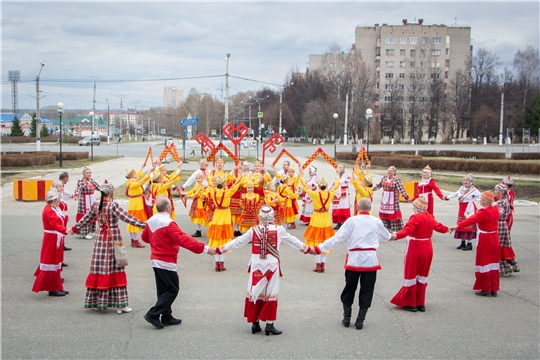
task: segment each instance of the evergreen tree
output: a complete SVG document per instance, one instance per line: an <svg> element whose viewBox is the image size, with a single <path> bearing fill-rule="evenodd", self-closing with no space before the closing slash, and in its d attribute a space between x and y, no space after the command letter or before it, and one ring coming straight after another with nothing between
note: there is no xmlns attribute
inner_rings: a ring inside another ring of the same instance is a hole
<svg viewBox="0 0 540 360"><path fill-rule="evenodd" d="M21 128L19 118L18 120L17 116L14 116L12 123L10 136L24 136L24 133L22 129Z"/></svg>
<svg viewBox="0 0 540 360"><path fill-rule="evenodd" d="M540 92L538 92L534 99L529 106L526 107L526 119L525 126L531 129L532 133L534 133L536 129L540 128Z"/></svg>
<svg viewBox="0 0 540 360"><path fill-rule="evenodd" d="M31 122L30 137L36 137L36 133L37 123L35 119L36 117L36 113L33 113L32 118L33 120Z"/></svg>
<svg viewBox="0 0 540 360"><path fill-rule="evenodd" d="M43 138L44 138L50 135L48 128L46 126L42 126L40 129L40 137Z"/></svg>

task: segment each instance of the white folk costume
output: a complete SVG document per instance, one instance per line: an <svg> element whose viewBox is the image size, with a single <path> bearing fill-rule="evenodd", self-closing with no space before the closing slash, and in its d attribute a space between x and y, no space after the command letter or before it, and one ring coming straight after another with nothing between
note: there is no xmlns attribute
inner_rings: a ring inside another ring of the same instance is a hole
<svg viewBox="0 0 540 360"><path fill-rule="evenodd" d="M442 200L444 196L435 181L431 176L431 169L428 165L423 170L423 172L427 172L429 175L428 179L421 178L423 179L418 183L418 196L416 197L421 197L425 199L428 203L427 212L433 215L434 211L434 201L433 192Z"/></svg>
<svg viewBox="0 0 540 360"><path fill-rule="evenodd" d="M310 248L302 243L299 239L287 233L283 227L272 224L274 215L272 209L264 204L260 211L261 224L250 229L241 236L216 249L216 253L220 254L233 249L237 249L251 242L252 252L250 263L250 274L247 289L247 295L245 301L244 314L248 322L256 323L260 320L273 323L277 318L278 296L280 277L280 262L279 257L280 245L284 242L295 249L309 254ZM253 333L261 330L252 328ZM267 323L267 334L269 333Z"/></svg>
<svg viewBox="0 0 540 360"><path fill-rule="evenodd" d="M481 193L473 184L472 186L472 179L469 186L461 186L459 190L444 197L447 199L458 197L459 208L458 209L458 215L456 225L469 217L477 213L477 208L474 201L480 199ZM454 239L461 239L462 243L458 249L468 250L472 250L472 246L471 241L477 237L477 227L474 223L466 227L463 226L456 230L454 234ZM466 246L465 241L469 241Z"/></svg>
<svg viewBox="0 0 540 360"><path fill-rule="evenodd" d="M314 207L312 198L309 194L303 191L299 194L303 198L302 205L301 214L299 220L302 222L309 224L311 219ZM313 170L313 175L306 182L308 188L314 191L316 191L318 187L318 183L319 179L316 173ZM315 169L314 167L309 167Z"/></svg>
<svg viewBox="0 0 540 360"><path fill-rule="evenodd" d="M183 191L190 186L196 183L196 178L199 173L203 176L203 181L202 183L205 188L209 185L208 184L207 177L210 172L208 169L197 169L185 182L180 188Z"/></svg>
<svg viewBox="0 0 540 360"><path fill-rule="evenodd" d="M332 222L336 224L341 224L345 222L351 216L351 212L349 198L349 184L351 180L351 176L343 172L340 176L340 187L335 196L333 201L332 210Z"/></svg>
<svg viewBox="0 0 540 360"><path fill-rule="evenodd" d="M78 205L76 217L76 222L80 221L80 219L88 213L93 205L96 201L95 197L94 192L100 190L100 186L92 178L88 179L84 177L86 172L91 170L85 166L82 172L83 178L77 181L76 189L73 196L78 197ZM86 225L80 229L79 234L83 237L88 236L87 238L90 239L88 235L91 232L95 232L96 228L96 219L94 219Z"/></svg>
<svg viewBox="0 0 540 360"><path fill-rule="evenodd" d="M314 248L316 253L320 254L329 250L342 242L347 241L348 252L345 262L345 279L346 283L341 295L344 312L343 324L348 328L350 320L351 313L357 287L360 282L359 311L355 325L357 329L362 329L367 311L371 305L376 279L376 271L382 269L378 259L377 252L380 242L388 242L391 238L391 234L385 227L381 220L371 215L367 212L360 212L360 215L348 218L335 235Z"/></svg>

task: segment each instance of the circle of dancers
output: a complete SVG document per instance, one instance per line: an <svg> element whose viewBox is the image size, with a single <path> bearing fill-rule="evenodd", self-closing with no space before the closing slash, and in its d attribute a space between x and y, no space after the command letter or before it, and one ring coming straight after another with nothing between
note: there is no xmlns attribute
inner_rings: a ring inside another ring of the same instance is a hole
<svg viewBox="0 0 540 360"><path fill-rule="evenodd" d="M119 220L126 223L132 249L144 248L142 241L150 245L150 261L155 277L158 300L143 318L157 329L183 322L172 315L172 305L178 294L179 282L177 271L178 253L181 247L198 254L214 256L214 272L225 272L225 254L231 250L251 244L248 285L244 313L253 334L264 331L259 322L265 322L264 334L277 335L283 333L273 325L277 318L278 293L281 268L279 251L283 242L304 254L315 255L315 273L324 273L327 257L340 242L347 242L347 256L345 260L345 285L341 295L343 310L342 326L349 327L352 321L352 308L359 284L358 311L354 327L361 330L372 302L377 270L382 269L376 253L380 243L407 239L402 286L390 302L405 311L426 312L426 291L433 254L432 232L454 233L454 238L462 242L456 249L473 250L472 240L477 239L475 266L475 295L495 298L499 290L499 279L520 271L512 246L510 233L513 222L514 201L513 180L508 176L493 189L481 192L473 184L473 175L466 175L458 191L444 196L432 176L432 170L428 165L423 169L417 197L408 196L395 167L391 166L377 184L373 183L369 160L353 166L349 175L344 164L337 165L334 179L319 177L315 166L306 164L295 169L287 159L273 177L258 160L252 165L246 161L225 171L225 160L217 158L210 170L206 159L199 160L199 167L181 184L181 160L171 174L160 158L146 169L148 155L140 169L126 169L125 195L129 198L126 211L115 201L113 184L105 181L102 185L93 180L91 169L85 166L73 194L64 189L70 177L63 171L48 192L42 215L43 235L39 264L35 272L34 292L46 291L50 297L64 297L70 293L64 287L64 252L72 249L65 246L66 235L79 235L82 239L95 240L87 282L84 307L102 312L111 307L120 314L130 312L125 267L125 246L121 235ZM448 227L434 218L434 194L446 201L457 197L458 211L456 224ZM184 205L191 199L188 216L195 229L191 237L177 226L173 192L177 193ZM413 214L404 224L399 202L399 194L412 206ZM76 223L68 226L68 198L77 201ZM373 192L382 189L378 216L372 215ZM302 241L290 233L297 221L306 225ZM208 244L196 240L202 236L205 227Z"/></svg>

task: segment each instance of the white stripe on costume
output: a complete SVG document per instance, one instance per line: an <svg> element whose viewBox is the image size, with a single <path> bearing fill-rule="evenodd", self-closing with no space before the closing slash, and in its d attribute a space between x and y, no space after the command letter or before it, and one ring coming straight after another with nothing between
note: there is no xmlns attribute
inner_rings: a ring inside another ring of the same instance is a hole
<svg viewBox="0 0 540 360"><path fill-rule="evenodd" d="M493 263L483 266L476 266L475 269L476 272L485 273L495 270L499 271L500 265L499 267L499 263Z"/></svg>
<svg viewBox="0 0 540 360"><path fill-rule="evenodd" d="M159 260L151 260L150 265L154 268L158 268L164 270L177 272L177 266L176 264L163 261Z"/></svg>
<svg viewBox="0 0 540 360"><path fill-rule="evenodd" d="M44 264L40 263L39 267L41 271L55 271L60 270L62 266L61 263L54 265L48 264Z"/></svg>

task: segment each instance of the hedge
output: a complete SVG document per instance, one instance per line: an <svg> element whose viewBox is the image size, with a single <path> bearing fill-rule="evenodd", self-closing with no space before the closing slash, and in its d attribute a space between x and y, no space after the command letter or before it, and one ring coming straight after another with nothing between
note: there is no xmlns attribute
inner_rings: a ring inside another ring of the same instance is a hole
<svg viewBox="0 0 540 360"><path fill-rule="evenodd" d="M477 159L505 159L507 154L503 153L477 152L471 152L452 150L422 150L417 152L418 154L426 157L446 157L467 158L471 158L473 157Z"/></svg>
<svg viewBox="0 0 540 360"><path fill-rule="evenodd" d="M540 153L536 152L538 153L512 153L511 158L514 160L539 160L540 158Z"/></svg>
<svg viewBox="0 0 540 360"><path fill-rule="evenodd" d="M23 136L1 136L1 142L6 143L36 143L36 137ZM63 142L64 143L77 144L81 140L85 138L80 136L65 136ZM54 136L49 136L40 138L40 141L44 143L55 143L59 141L59 136L58 135ZM106 141L106 136L100 136L101 141Z"/></svg>
<svg viewBox="0 0 540 360"><path fill-rule="evenodd" d="M3 167L27 167L40 166L50 164L54 164L56 160L54 155L49 152L44 152L39 154L34 153L32 154L13 154L3 155L0 160L0 165L3 169Z"/></svg>

